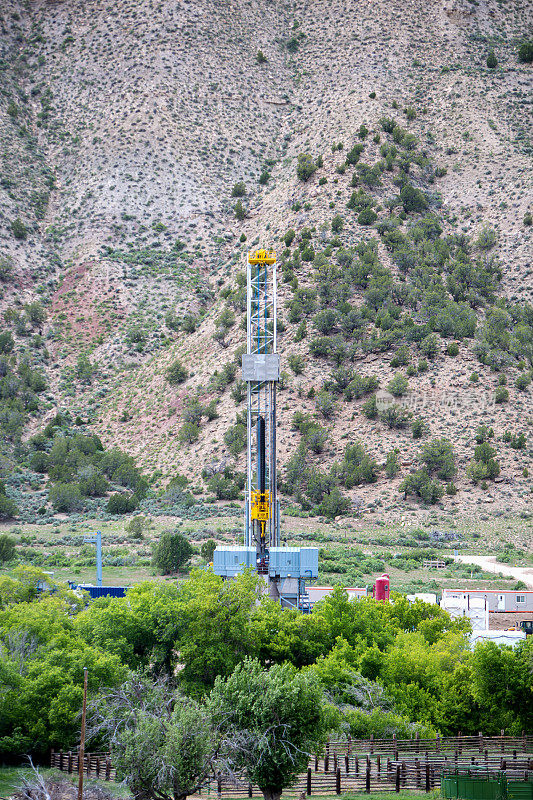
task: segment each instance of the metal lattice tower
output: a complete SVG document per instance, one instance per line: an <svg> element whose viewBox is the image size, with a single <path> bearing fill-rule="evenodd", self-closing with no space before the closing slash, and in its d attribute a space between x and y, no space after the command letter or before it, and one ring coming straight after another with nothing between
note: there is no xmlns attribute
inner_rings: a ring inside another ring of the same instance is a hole
<svg viewBox="0 0 533 800"><path fill-rule="evenodd" d="M277 498L276 452L276 384L279 379L279 357L276 351L276 257L274 251L260 250L249 253L247 268L247 350L243 358L243 377L247 384L247 474L245 516L245 546L257 548L259 570L268 565L268 548L279 546L279 508Z"/></svg>

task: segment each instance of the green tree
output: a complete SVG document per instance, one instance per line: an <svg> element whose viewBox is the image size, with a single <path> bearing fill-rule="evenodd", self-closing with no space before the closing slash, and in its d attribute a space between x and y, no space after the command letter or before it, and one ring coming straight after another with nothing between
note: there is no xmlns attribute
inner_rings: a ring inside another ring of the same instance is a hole
<svg viewBox="0 0 533 800"><path fill-rule="evenodd" d="M155 569L162 575L174 574L187 563L194 551L192 546L186 537L178 531L174 532L166 531L161 536L154 550L152 562Z"/></svg>
<svg viewBox="0 0 533 800"><path fill-rule="evenodd" d="M11 561L15 558L16 552L15 546L16 542L14 538L9 536L6 534L2 534L0 537L0 563L3 563Z"/></svg>
<svg viewBox="0 0 533 800"><path fill-rule="evenodd" d="M422 212L428 208L428 201L426 195L421 190L417 189L409 183L406 183L402 188L400 192L400 196L405 213L418 212Z"/></svg>
<svg viewBox="0 0 533 800"><path fill-rule="evenodd" d="M317 165L313 159L309 154L302 153L298 155L296 172L299 180L306 182L317 170Z"/></svg>
<svg viewBox="0 0 533 800"><path fill-rule="evenodd" d="M299 773L306 768L309 754L323 743L326 732L326 717L321 687L315 675L298 673L291 664L275 665L266 672L257 660L247 659L227 679L217 678L209 699L209 708L215 724L223 735L222 748L229 763L235 771L245 775L248 782L258 785L266 800L279 800L283 790L295 782Z"/></svg>
<svg viewBox="0 0 533 800"><path fill-rule="evenodd" d="M215 549L216 549L217 545L216 541L212 539L208 539L208 540L202 543L200 550L201 557L208 562L212 562Z"/></svg>
<svg viewBox="0 0 533 800"><path fill-rule="evenodd" d="M243 221L247 216L247 211L241 199L239 199L234 207L235 218L239 221Z"/></svg>
<svg viewBox="0 0 533 800"><path fill-rule="evenodd" d="M166 370L166 378L168 382L172 385L176 385L182 383L186 380L188 376L188 372L179 360L175 360Z"/></svg>
<svg viewBox="0 0 533 800"><path fill-rule="evenodd" d="M79 511L83 506L83 501L80 486L76 483L63 483L59 482L51 487L49 491L49 500L56 511L63 512Z"/></svg>
<svg viewBox="0 0 533 800"><path fill-rule="evenodd" d="M130 513L136 509L138 504L137 497L133 494L118 492L110 496L106 505L106 511L110 514L125 514Z"/></svg>
<svg viewBox="0 0 533 800"><path fill-rule="evenodd" d="M498 63L498 62L497 58L493 49L491 49L488 54L487 56L486 63L488 68L493 69L497 67Z"/></svg>
<svg viewBox="0 0 533 800"><path fill-rule="evenodd" d="M109 742L113 761L134 797L155 800L184 800L188 796L197 793L206 782L212 770L214 751L209 718L205 710L193 700L173 691L167 680L151 681L143 676L134 675L119 689L105 693L95 715L94 726Z"/></svg>
<svg viewBox="0 0 533 800"><path fill-rule="evenodd" d="M435 438L426 444L423 449L419 460L424 464L429 474L436 474L438 478L445 480L450 479L456 474L457 470L455 462L456 456L451 442L443 438L439 439Z"/></svg>
<svg viewBox="0 0 533 800"><path fill-rule="evenodd" d="M520 45L518 53L518 58L519 62L524 63L533 63L533 40L525 41Z"/></svg>
<svg viewBox="0 0 533 800"><path fill-rule="evenodd" d="M399 473L400 469L400 464L397 450L393 450L388 452L386 457L385 472L388 478L393 478Z"/></svg>

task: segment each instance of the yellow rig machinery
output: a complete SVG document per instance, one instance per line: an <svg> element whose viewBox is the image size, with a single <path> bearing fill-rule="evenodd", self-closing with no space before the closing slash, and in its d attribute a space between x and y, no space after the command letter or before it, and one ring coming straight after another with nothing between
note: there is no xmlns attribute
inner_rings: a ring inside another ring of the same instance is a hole
<svg viewBox="0 0 533 800"><path fill-rule="evenodd" d="M277 494L276 427L276 390L280 372L280 358L277 352L277 307L276 254L271 250L260 249L249 253L247 267L247 348L242 357L242 376L247 385L247 473L244 521L244 547L217 547L214 554L213 568L215 573L227 578L233 577L245 568L252 567L264 578L265 588L271 597L280 600L282 606L307 610L308 598L305 590L306 582L318 578L318 548L280 548L280 506Z"/></svg>

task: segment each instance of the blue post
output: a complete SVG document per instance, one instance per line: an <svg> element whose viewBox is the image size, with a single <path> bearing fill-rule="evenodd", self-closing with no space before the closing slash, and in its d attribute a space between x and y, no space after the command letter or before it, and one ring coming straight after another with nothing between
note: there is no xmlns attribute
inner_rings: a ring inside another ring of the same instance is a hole
<svg viewBox="0 0 533 800"><path fill-rule="evenodd" d="M102 553L101 536L101 532L97 530L96 537L96 551L97 573L97 586L100 587L102 586Z"/></svg>

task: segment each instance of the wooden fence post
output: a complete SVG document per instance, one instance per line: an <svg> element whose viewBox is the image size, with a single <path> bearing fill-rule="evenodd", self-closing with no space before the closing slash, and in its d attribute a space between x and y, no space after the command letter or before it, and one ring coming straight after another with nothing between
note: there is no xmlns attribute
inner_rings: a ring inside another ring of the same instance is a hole
<svg viewBox="0 0 533 800"><path fill-rule="evenodd" d="M370 764L367 764L365 778L365 791L366 793L370 793L370 783L371 771Z"/></svg>
<svg viewBox="0 0 533 800"><path fill-rule="evenodd" d="M407 773L407 769L405 761L402 761L402 766L401 764L402 770L402 785L405 786L406 782Z"/></svg>
<svg viewBox="0 0 533 800"><path fill-rule="evenodd" d="M318 772L318 763L319 761L318 756L319 755L315 754L315 760L314 771L317 772Z"/></svg>
<svg viewBox="0 0 533 800"><path fill-rule="evenodd" d="M440 736L438 733L436 736L436 751L437 753L440 752Z"/></svg>
<svg viewBox="0 0 533 800"><path fill-rule="evenodd" d="M400 793L400 766L398 763L396 767L395 785L395 789L396 793Z"/></svg>
<svg viewBox="0 0 533 800"><path fill-rule="evenodd" d="M397 761L398 759L397 738L395 733L393 733L393 757L394 761Z"/></svg>
<svg viewBox="0 0 533 800"><path fill-rule="evenodd" d="M70 750L68 753L68 773L71 774L73 770L73 760L72 753Z"/></svg>
<svg viewBox="0 0 533 800"><path fill-rule="evenodd" d="M428 761L425 765L425 791L428 792L430 791L430 768L429 763Z"/></svg>
<svg viewBox="0 0 533 800"><path fill-rule="evenodd" d="M359 761L357 753L355 756L354 767L355 765L355 774L358 774L359 772Z"/></svg>
<svg viewBox="0 0 533 800"><path fill-rule="evenodd" d="M96 762L96 776L98 780L100 776L100 757L97 757Z"/></svg>
<svg viewBox="0 0 533 800"><path fill-rule="evenodd" d="M339 795L341 794L341 772L340 768L337 768L335 775L336 775L336 794Z"/></svg>
<svg viewBox="0 0 533 800"><path fill-rule="evenodd" d="M349 774L349 756L347 753L345 756L345 768L346 774Z"/></svg>
<svg viewBox="0 0 533 800"><path fill-rule="evenodd" d="M326 774L329 770L329 755L326 751L326 754L324 758L324 771Z"/></svg>
<svg viewBox="0 0 533 800"><path fill-rule="evenodd" d="M420 750L420 735L418 731L417 730L415 737L415 752L418 754Z"/></svg>
<svg viewBox="0 0 533 800"><path fill-rule="evenodd" d="M111 762L109 756L106 756L106 760L105 779L106 781L110 781L111 773Z"/></svg>
<svg viewBox="0 0 533 800"><path fill-rule="evenodd" d="M50 758L50 767L52 768L54 766L55 752L53 748L51 749Z"/></svg>
<svg viewBox="0 0 533 800"><path fill-rule="evenodd" d="M458 748L459 754L462 754L462 733L460 730L458 733Z"/></svg>
<svg viewBox="0 0 533 800"><path fill-rule="evenodd" d="M218 772L217 777L217 792L218 800L220 800L222 792L222 783L220 775Z"/></svg>
<svg viewBox="0 0 533 800"><path fill-rule="evenodd" d="M337 755L336 751L334 751L333 756L333 770L336 774L337 768Z"/></svg>
<svg viewBox="0 0 533 800"><path fill-rule="evenodd" d="M374 735L375 734L371 733L370 738L370 754L373 754L374 750Z"/></svg>
<svg viewBox="0 0 533 800"><path fill-rule="evenodd" d="M63 751L64 750L60 749L59 754L59 770L62 771L63 771Z"/></svg>
<svg viewBox="0 0 533 800"><path fill-rule="evenodd" d="M308 768L307 772L307 776L306 793L309 797L311 795L312 787L312 782L311 784L312 778L312 772L310 768Z"/></svg>
<svg viewBox="0 0 533 800"><path fill-rule="evenodd" d="M416 758L415 761L415 768L416 788L419 789L420 787L421 776L420 771L420 763L418 758Z"/></svg>
<svg viewBox="0 0 533 800"><path fill-rule="evenodd" d="M352 750L352 743L351 736L348 736L348 754L351 754Z"/></svg>
<svg viewBox="0 0 533 800"><path fill-rule="evenodd" d="M501 751L503 754L505 745L504 740L504 729L502 729L500 734L501 738Z"/></svg>
<svg viewBox="0 0 533 800"><path fill-rule="evenodd" d="M381 768L381 759L379 753L376 757L376 767L378 776L379 776Z"/></svg>
<svg viewBox="0 0 533 800"><path fill-rule="evenodd" d="M250 782L248 785L248 797L251 798L252 798L253 794L253 790L252 785Z"/></svg>
<svg viewBox="0 0 533 800"><path fill-rule="evenodd" d="M481 731L479 733L479 752L482 753L483 751L483 735Z"/></svg>

